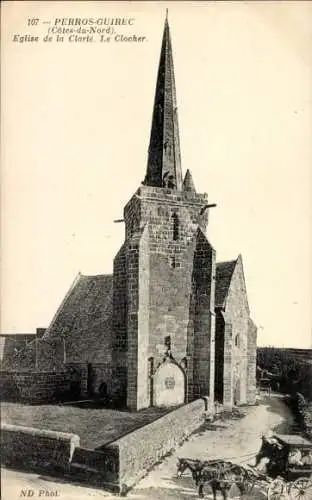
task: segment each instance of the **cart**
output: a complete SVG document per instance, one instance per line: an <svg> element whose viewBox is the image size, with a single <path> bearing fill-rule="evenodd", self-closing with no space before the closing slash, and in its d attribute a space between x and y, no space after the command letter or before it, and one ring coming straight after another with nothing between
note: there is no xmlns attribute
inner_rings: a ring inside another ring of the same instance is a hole
<svg viewBox="0 0 312 500"><path fill-rule="evenodd" d="M268 472L273 478L269 485L267 494L268 500L312 500L312 464L304 464L304 456L308 456L312 458L312 442L299 435L277 435L272 436L279 445L279 454L276 453L276 447L273 456L272 461L268 463ZM301 456L297 463L293 463L291 457L294 452Z"/></svg>

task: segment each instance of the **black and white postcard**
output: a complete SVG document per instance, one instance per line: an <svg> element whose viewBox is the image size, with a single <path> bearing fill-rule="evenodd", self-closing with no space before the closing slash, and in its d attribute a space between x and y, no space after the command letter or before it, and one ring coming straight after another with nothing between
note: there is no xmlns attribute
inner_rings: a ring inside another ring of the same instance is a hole
<svg viewBox="0 0 312 500"><path fill-rule="evenodd" d="M176 2L122 1L25 1L3 1L1 7L1 186L1 483L3 500L85 500L126 496L134 500L238 499L312 500L312 264L312 146L312 2L299 1Z"/></svg>

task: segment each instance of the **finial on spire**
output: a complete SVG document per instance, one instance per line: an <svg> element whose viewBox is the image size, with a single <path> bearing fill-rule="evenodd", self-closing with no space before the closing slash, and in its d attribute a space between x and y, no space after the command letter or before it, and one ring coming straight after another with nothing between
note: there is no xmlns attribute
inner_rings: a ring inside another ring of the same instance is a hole
<svg viewBox="0 0 312 500"><path fill-rule="evenodd" d="M144 184L157 187L166 187L170 189L182 190L182 177L179 136L178 120L176 95L173 60L170 33L168 21L168 9L166 9L166 17L163 35L156 87L153 114L147 165L147 170Z"/></svg>
<svg viewBox="0 0 312 500"><path fill-rule="evenodd" d="M196 191L195 187L191 173L189 169L187 169L183 183L183 189L184 191L193 192L195 193Z"/></svg>

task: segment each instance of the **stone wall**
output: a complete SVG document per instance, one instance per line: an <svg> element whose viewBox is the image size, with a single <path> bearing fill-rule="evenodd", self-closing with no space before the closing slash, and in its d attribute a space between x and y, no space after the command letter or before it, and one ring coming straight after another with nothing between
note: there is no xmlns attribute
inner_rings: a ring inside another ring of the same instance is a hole
<svg viewBox="0 0 312 500"><path fill-rule="evenodd" d="M44 470L50 473L54 470L60 470L64 471L68 470L76 445L79 446L80 440L78 435L18 426L6 424L2 424L1 429L1 463L6 466L10 466L22 468L27 470L34 469Z"/></svg>
<svg viewBox="0 0 312 500"><path fill-rule="evenodd" d="M126 262L127 254L127 247L125 243L123 245L115 257L114 261L113 296L113 326L114 336L113 340L114 360L114 364L118 366L120 352L124 353L127 347L127 266Z"/></svg>
<svg viewBox="0 0 312 500"><path fill-rule="evenodd" d="M77 447L75 449L70 466L70 470L71 474L75 479L89 484L100 485L101 488L108 489L118 493L120 491L119 484L119 452L118 447L112 445L111 447L101 451Z"/></svg>
<svg viewBox="0 0 312 500"><path fill-rule="evenodd" d="M1 368L5 369L11 365L17 352L26 347L29 342L33 341L36 336L35 334L16 334L8 335L0 335L0 358Z"/></svg>
<svg viewBox="0 0 312 500"><path fill-rule="evenodd" d="M124 366L127 373L127 404L129 408L137 409L149 406L153 397L152 390L152 377L168 352L183 369L187 365L187 382L186 399L193 398L193 384L194 370L193 366L195 315L197 319L198 338L202 338L201 344L197 349L197 373L199 365L200 381L196 395L213 393L214 372L214 283L212 279L215 263L215 255L202 231L206 229L208 218L208 210L200 214L203 205L207 204L207 195L190 192L180 192L147 186L141 186L123 210L126 227L126 235L125 242L115 258L114 267L114 316L113 323L115 331L114 360L114 368L115 378L119 378L118 368ZM202 235L202 247L198 248L198 234ZM194 286L194 267L196 276ZM198 294L197 285L201 290ZM210 356L213 360L210 364Z"/></svg>
<svg viewBox="0 0 312 500"><path fill-rule="evenodd" d="M251 321L241 256L239 256L234 269L225 303L225 309L222 313L225 322L224 329L224 365L223 369L224 393L223 403L225 407L232 407L233 404L246 404L254 401L255 395L255 386L256 378L255 373L256 351L256 328L254 332Z"/></svg>
<svg viewBox="0 0 312 500"><path fill-rule="evenodd" d="M257 353L257 328L251 319L249 319L248 335L247 348L247 356L248 360L247 371L247 404L255 404L256 400L256 375Z"/></svg>
<svg viewBox="0 0 312 500"><path fill-rule="evenodd" d="M208 405L206 400L200 399L174 410L151 423L123 436L99 450L89 450L80 447L79 439L77 435L5 424L1 427L1 458L3 465L20 468L27 470L40 470L58 473L68 473L77 480L85 481L91 484L99 484L104 488L124 493L149 471L155 464L168 453L172 451L203 423Z"/></svg>
<svg viewBox="0 0 312 500"><path fill-rule="evenodd" d="M148 392L148 354L149 320L148 312L149 300L149 264L148 241L148 224L144 229L133 234L128 243L127 262L127 343L128 347L127 360L127 406L135 410L147 407L151 404Z"/></svg>
<svg viewBox="0 0 312 500"><path fill-rule="evenodd" d="M151 469L154 464L184 441L187 437L203 423L206 406L205 400L200 399L176 409L155 421L124 436L106 447L118 447L119 453L119 482L121 490L124 491L131 487Z"/></svg>
<svg viewBox="0 0 312 500"><path fill-rule="evenodd" d="M40 470L58 473L68 472L73 478L120 492L125 492L130 488L151 469L153 465L178 446L195 430L203 423L208 405L206 400L202 399L185 405L134 431L107 445L100 450L89 450L80 447L80 440L78 435L5 424L1 427L1 456L2 464L9 467L15 467L27 470Z"/></svg>
<svg viewBox="0 0 312 500"><path fill-rule="evenodd" d="M225 323L225 344L224 367L224 405L230 407L235 403L240 404L247 404L247 348L249 328L249 309L241 257L239 256L233 273L226 301L226 305L224 313Z"/></svg>
<svg viewBox="0 0 312 500"><path fill-rule="evenodd" d="M214 399L215 357L215 285L216 263L216 253L200 229L197 233L196 249L194 259L194 265L192 281L195 300L194 337L194 397L209 396L212 404Z"/></svg>
<svg viewBox="0 0 312 500"><path fill-rule="evenodd" d="M128 346L127 325L127 267L126 263L127 255L127 245L124 243L114 259L113 288L113 315L112 319L113 327L112 350L112 377L114 381L113 390L113 397L118 398L124 403L126 402L127 384L127 350Z"/></svg>
<svg viewBox="0 0 312 500"><path fill-rule="evenodd" d="M112 395L114 388L114 381L112 378L112 367L110 363L87 363L66 363L66 367L71 373L72 378L76 381L79 381L80 389L80 395L86 397L100 394L99 393L99 387L103 382L106 384L108 395Z"/></svg>
<svg viewBox="0 0 312 500"><path fill-rule="evenodd" d="M1 395L3 400L17 400L25 402L34 403L57 400L59 398L64 394L69 392L71 387L72 378L70 372L63 372L59 373L53 372L28 372L1 371Z"/></svg>
<svg viewBox="0 0 312 500"><path fill-rule="evenodd" d="M137 406L142 409L151 405L151 399L149 377L148 355L149 339L149 321L150 299L149 291L150 285L150 265L149 242L149 227L146 223L140 240L139 255L138 298L138 319L137 342L137 385Z"/></svg>
<svg viewBox="0 0 312 500"><path fill-rule="evenodd" d="M224 322L224 353L223 376L223 404L225 408L232 408L233 404L233 356L232 327L231 323Z"/></svg>

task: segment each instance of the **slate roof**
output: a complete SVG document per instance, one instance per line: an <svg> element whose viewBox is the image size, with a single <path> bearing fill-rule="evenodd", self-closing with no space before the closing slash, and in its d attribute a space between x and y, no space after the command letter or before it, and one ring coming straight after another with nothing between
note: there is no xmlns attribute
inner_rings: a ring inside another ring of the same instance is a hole
<svg viewBox="0 0 312 500"><path fill-rule="evenodd" d="M231 281L232 276L237 262L237 259L232 261L221 262L216 264L216 282L215 303L215 307L223 307L225 300L227 296Z"/></svg>
<svg viewBox="0 0 312 500"><path fill-rule="evenodd" d="M69 330L89 331L96 326L107 321L108 317L110 317L112 312L113 275L103 275L89 276L79 275L64 299L61 305L47 330L44 335L43 339L52 338L56 335L65 334Z"/></svg>
<svg viewBox="0 0 312 500"><path fill-rule="evenodd" d="M81 339L88 343L91 330L93 340L101 347L109 340L111 329L113 285L113 275L84 276L79 274L70 288L57 311L49 327L45 332L43 337L29 343L17 353L14 359L8 359L4 365L12 368L26 371L34 368L35 359L37 356L39 369L52 369L55 360L58 347L62 342L63 336L69 340L68 348L72 357L75 344L76 332L80 340L77 344L78 349L86 349L81 343Z"/></svg>

